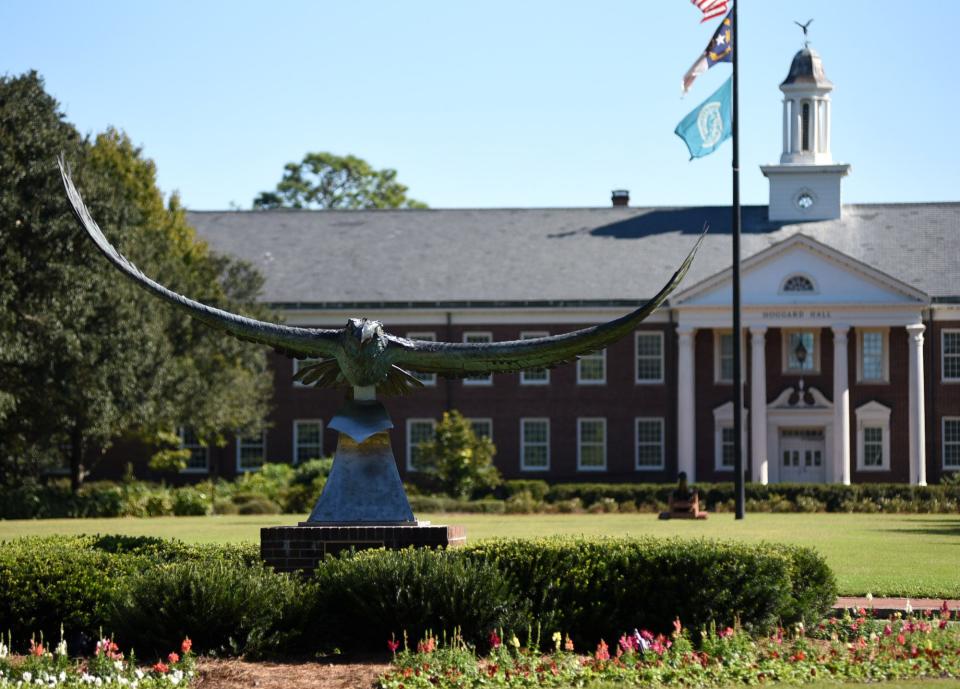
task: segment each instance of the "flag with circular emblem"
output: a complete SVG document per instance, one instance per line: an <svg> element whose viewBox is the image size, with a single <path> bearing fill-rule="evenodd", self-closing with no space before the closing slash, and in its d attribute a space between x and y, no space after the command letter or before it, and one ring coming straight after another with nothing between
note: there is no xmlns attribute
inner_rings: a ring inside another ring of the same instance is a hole
<svg viewBox="0 0 960 689"><path fill-rule="evenodd" d="M675 133L683 139L689 150L691 159L705 156L713 152L731 135L732 125L732 76L726 80L722 86L686 116L675 129Z"/></svg>

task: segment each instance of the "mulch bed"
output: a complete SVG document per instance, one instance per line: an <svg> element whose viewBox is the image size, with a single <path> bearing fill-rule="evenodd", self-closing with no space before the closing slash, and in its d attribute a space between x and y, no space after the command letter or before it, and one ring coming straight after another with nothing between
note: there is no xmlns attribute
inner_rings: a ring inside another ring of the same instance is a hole
<svg viewBox="0 0 960 689"><path fill-rule="evenodd" d="M265 662L249 662L233 659L199 659L197 668L198 678L191 689L249 689L253 687L260 689L373 689L377 679L390 666L380 657L365 660L356 657L349 662L291 662L287 663Z"/></svg>

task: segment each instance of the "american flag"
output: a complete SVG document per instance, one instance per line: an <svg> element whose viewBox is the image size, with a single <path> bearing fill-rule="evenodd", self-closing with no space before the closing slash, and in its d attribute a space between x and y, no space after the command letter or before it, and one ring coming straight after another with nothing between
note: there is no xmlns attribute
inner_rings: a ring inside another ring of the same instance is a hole
<svg viewBox="0 0 960 689"><path fill-rule="evenodd" d="M729 0L691 0L691 3L699 9L704 15L701 23L705 22L717 17L724 15L728 10Z"/></svg>

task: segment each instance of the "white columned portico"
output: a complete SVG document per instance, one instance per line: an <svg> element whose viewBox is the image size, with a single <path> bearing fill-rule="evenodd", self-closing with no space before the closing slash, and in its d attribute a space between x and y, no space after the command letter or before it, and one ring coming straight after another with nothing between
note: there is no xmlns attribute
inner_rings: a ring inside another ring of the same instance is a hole
<svg viewBox="0 0 960 689"><path fill-rule="evenodd" d="M921 324L906 325L909 339L909 439L910 484L926 486L925 421L923 347L925 326Z"/></svg>
<svg viewBox="0 0 960 689"><path fill-rule="evenodd" d="M849 486L851 482L850 434L850 405L848 359L848 339L849 325L833 325L832 329L834 336L834 369L833 373L834 433L834 480Z"/></svg>
<svg viewBox="0 0 960 689"><path fill-rule="evenodd" d="M688 326L680 326L678 330L678 410L677 425L678 471L686 472L689 482L696 481L695 442L695 420L694 337L696 330Z"/></svg>
<svg viewBox="0 0 960 689"><path fill-rule="evenodd" d="M766 485L769 480L769 472L767 440L767 408L765 342L766 326L751 326L750 330L751 334L751 386L750 409L751 431L751 463L754 481Z"/></svg>

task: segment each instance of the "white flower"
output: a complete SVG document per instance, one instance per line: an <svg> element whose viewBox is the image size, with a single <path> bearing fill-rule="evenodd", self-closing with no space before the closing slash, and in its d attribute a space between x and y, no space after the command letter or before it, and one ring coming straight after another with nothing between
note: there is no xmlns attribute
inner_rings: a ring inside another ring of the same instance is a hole
<svg viewBox="0 0 960 689"><path fill-rule="evenodd" d="M123 670L123 661L119 660L118 660L114 662L114 667L117 671L118 672L122 672Z"/></svg>
<svg viewBox="0 0 960 689"><path fill-rule="evenodd" d="M61 639L61 640L55 649L55 654L62 656L66 656L68 653L67 644L65 639Z"/></svg>
<svg viewBox="0 0 960 689"><path fill-rule="evenodd" d="M913 609L909 599L908 598L904 607L904 610L907 615L910 615L913 611Z"/></svg>
<svg viewBox="0 0 960 689"><path fill-rule="evenodd" d="M0 642L0 659L5 658L9 655L9 651L8 647L4 644Z"/></svg>
<svg viewBox="0 0 960 689"><path fill-rule="evenodd" d="M868 604L872 604L873 600L873 595L869 591L866 595L866 599L868 603Z"/></svg>
<svg viewBox="0 0 960 689"><path fill-rule="evenodd" d="M140 668L136 669L135 674L138 680L143 679L144 675L144 673Z"/></svg>
<svg viewBox="0 0 960 689"><path fill-rule="evenodd" d="M29 671L25 671L22 675L22 678L24 682L29 683L31 682L33 675Z"/></svg>
<svg viewBox="0 0 960 689"><path fill-rule="evenodd" d="M66 675L65 671L61 671L59 674L58 679L61 683L66 681Z"/></svg>

